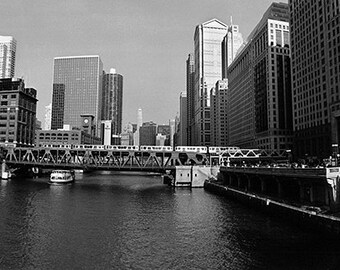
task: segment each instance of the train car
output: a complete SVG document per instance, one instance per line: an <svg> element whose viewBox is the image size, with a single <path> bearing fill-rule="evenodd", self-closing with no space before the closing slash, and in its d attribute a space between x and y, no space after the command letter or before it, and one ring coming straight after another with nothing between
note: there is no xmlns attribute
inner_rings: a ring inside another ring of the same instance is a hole
<svg viewBox="0 0 340 270"><path fill-rule="evenodd" d="M57 149L71 149L72 147L72 145L70 144L46 144L42 143L41 142L40 147L44 148Z"/></svg>
<svg viewBox="0 0 340 270"><path fill-rule="evenodd" d="M144 152L148 151L163 152L172 152L173 150L174 149L170 146L150 146L142 145L144 146L140 146L140 151L146 151Z"/></svg>
<svg viewBox="0 0 340 270"><path fill-rule="evenodd" d="M212 154L217 154L227 151L231 152L235 152L241 148L233 146L220 147L216 146L212 146L208 148L209 153Z"/></svg>
<svg viewBox="0 0 340 270"><path fill-rule="evenodd" d="M175 146L175 151L180 152L188 152L203 153L207 153L207 147L203 146L177 146L176 148Z"/></svg>
<svg viewBox="0 0 340 270"><path fill-rule="evenodd" d="M91 149L96 150L104 150L104 145L89 145L85 144L87 145L81 144L74 144L76 145L72 145L72 149L86 150L88 149L93 150Z"/></svg>
<svg viewBox="0 0 340 270"><path fill-rule="evenodd" d="M138 151L139 149L139 147L134 145L105 145L105 150L122 151Z"/></svg>

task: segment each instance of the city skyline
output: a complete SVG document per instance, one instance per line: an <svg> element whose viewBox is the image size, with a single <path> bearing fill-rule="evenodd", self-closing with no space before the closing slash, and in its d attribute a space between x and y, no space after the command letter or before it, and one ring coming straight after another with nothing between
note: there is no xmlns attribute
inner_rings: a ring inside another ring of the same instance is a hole
<svg viewBox="0 0 340 270"><path fill-rule="evenodd" d="M45 106L52 102L53 58L74 55L82 55L95 54L100 56L106 70L113 66L124 76L123 123L135 122L135 112L142 107L145 120L151 120L160 124L166 123L179 112L178 96L186 89L185 62L188 54L193 52L193 40L195 27L204 22L215 18L229 25L232 16L234 24L238 25L245 40L253 28L260 20L264 12L273 1L262 1L254 6L254 1L217 1L213 3L209 1L164 1L160 2L144 1L142 6L139 1L106 1L98 3L83 0L75 1L59 1L48 5L44 2L38 0L34 6L24 1L4 1L0 2L0 21L3 27L0 34L6 36L13 36L17 41L16 73L14 77L23 77L27 86L36 88L38 92L38 119L43 120ZM186 16L189 9L191 16Z"/></svg>

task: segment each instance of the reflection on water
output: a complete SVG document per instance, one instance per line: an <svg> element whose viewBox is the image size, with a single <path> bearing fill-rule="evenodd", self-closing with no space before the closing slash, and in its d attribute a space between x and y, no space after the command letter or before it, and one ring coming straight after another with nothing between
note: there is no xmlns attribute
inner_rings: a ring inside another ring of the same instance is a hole
<svg viewBox="0 0 340 270"><path fill-rule="evenodd" d="M77 174L75 183L63 185L57 184L48 184L48 178L1 181L0 196L0 269L241 269L339 269L339 245L335 240L297 228L248 209L239 204L207 192L202 189L174 189L164 185L160 176L102 172L103 173Z"/></svg>

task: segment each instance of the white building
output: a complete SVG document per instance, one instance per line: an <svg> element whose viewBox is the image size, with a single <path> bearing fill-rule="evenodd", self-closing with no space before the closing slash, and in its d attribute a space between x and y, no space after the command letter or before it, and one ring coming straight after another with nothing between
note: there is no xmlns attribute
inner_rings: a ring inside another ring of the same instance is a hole
<svg viewBox="0 0 340 270"><path fill-rule="evenodd" d="M193 145L210 145L210 89L215 86L215 83L222 78L222 54L221 52L222 48L221 44L228 30L228 26L216 19L214 19L197 26L194 35L194 57L195 67L194 90L194 102L194 110Z"/></svg>
<svg viewBox="0 0 340 270"><path fill-rule="evenodd" d="M13 37L9 36L0 36L0 78L13 78L15 74L15 66L16 46L16 41Z"/></svg>
<svg viewBox="0 0 340 270"><path fill-rule="evenodd" d="M44 130L51 130L51 121L52 107L52 103L48 104L50 105L45 106L45 110L44 125Z"/></svg>

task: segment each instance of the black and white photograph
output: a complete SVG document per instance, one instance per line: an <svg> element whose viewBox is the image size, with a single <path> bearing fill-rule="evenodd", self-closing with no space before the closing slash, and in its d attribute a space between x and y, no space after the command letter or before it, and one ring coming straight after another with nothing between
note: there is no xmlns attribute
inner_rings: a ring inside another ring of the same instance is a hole
<svg viewBox="0 0 340 270"><path fill-rule="evenodd" d="M183 270L209 269L246 270L340 270L340 0L24 0L0 0L0 270L146 269Z"/></svg>

